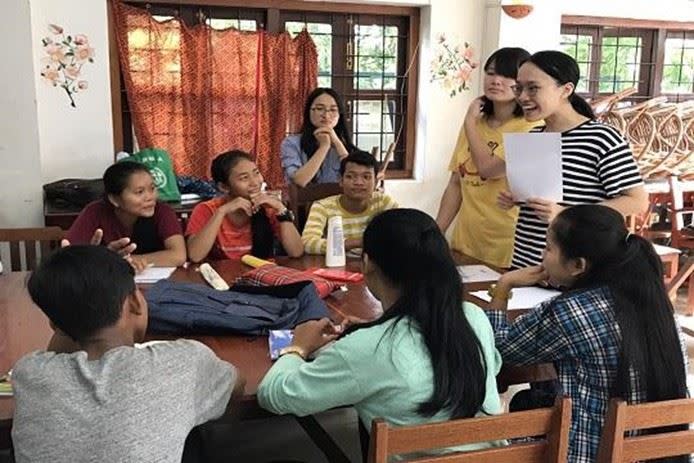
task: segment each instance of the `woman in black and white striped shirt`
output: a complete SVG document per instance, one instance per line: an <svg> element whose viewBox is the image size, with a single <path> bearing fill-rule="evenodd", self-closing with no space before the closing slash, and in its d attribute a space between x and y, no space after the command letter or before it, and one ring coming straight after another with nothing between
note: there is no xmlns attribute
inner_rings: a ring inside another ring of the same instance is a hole
<svg viewBox="0 0 694 463"><path fill-rule="evenodd" d="M599 203L610 207L625 215L644 212L648 204L648 198L643 186L643 181L627 142L615 129L594 120L594 114L586 101L574 92L579 79L579 69L575 59L559 51L543 51L534 54L520 67L514 91L528 121L545 121L545 125L533 131L561 132L563 199L559 204L542 198L530 198L521 208L516 229L512 267L517 268L540 265L545 244L548 225L559 212L568 206ZM506 209L514 207L514 197L506 192L500 195L498 202L501 207Z"/></svg>

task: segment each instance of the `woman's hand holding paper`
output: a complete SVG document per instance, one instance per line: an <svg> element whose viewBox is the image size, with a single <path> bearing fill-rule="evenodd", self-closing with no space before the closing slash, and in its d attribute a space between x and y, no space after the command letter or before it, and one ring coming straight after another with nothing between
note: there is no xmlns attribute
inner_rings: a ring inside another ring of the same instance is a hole
<svg viewBox="0 0 694 463"><path fill-rule="evenodd" d="M526 203L530 207L534 210L536 215L541 219L551 224L554 218L565 208L555 202L540 198L529 198Z"/></svg>

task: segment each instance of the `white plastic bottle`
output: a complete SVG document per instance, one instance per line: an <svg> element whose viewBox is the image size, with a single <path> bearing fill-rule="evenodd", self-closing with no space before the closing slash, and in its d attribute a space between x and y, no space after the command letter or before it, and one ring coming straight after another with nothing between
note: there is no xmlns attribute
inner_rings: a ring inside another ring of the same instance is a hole
<svg viewBox="0 0 694 463"><path fill-rule="evenodd" d="M342 218L341 216L331 216L328 221L326 257L325 264L328 267L338 267L345 266L346 262Z"/></svg>

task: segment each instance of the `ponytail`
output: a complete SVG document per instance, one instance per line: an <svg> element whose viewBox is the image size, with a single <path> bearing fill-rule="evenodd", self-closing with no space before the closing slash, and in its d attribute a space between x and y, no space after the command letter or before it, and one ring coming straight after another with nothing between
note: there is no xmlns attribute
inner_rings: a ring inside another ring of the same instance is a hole
<svg viewBox="0 0 694 463"><path fill-rule="evenodd" d="M363 246L364 252L390 282L400 290L400 297L391 307L387 307L382 317L369 323L357 325L345 331L345 335L393 320L390 330L398 323L409 323L411 327L419 332L430 356L433 375L433 394L418 405L417 412L422 416L430 417L442 410L449 412L452 418L472 417L482 409L486 392L487 367L481 343L465 315L462 296L462 283L447 242L432 218L423 212L411 209L392 209L375 216L364 231Z"/></svg>
<svg viewBox="0 0 694 463"><path fill-rule="evenodd" d="M634 374L648 401L668 400L687 397L685 364L672 304L668 298L663 279L662 264L651 243L642 237L629 233L626 229L623 216L612 208L599 205L578 205L562 211L553 222L550 231L564 258L571 259L584 258L587 264L587 269L574 284L575 289L604 287L608 289L613 303L614 314L622 336L621 349L617 373L612 389L613 396L629 399L634 385L632 378Z"/></svg>
<svg viewBox="0 0 694 463"><path fill-rule="evenodd" d="M265 259L273 256L274 235L270 221L266 213L264 208L261 207L251 218L251 225L252 247L251 254L254 256Z"/></svg>
<svg viewBox="0 0 694 463"><path fill-rule="evenodd" d="M585 99L574 92L569 96L569 101L574 110L578 113L590 119L595 119L595 114L592 108Z"/></svg>

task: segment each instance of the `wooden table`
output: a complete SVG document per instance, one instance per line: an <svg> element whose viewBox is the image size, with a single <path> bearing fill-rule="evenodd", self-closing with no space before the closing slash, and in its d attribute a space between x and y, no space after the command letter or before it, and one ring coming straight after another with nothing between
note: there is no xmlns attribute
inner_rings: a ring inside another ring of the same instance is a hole
<svg viewBox="0 0 694 463"><path fill-rule="evenodd" d="M7 372L20 357L32 351L45 348L52 334L47 318L31 301L25 287L28 272L15 272L0 275L0 374ZM189 336L209 346L220 358L234 364L247 380L245 392L240 404L240 414L242 419L269 415L258 407L256 397L257 388L261 380L271 366L266 336ZM339 320L348 315L370 320L379 317L382 311L380 303L371 296L364 284L349 284L346 292L338 291L327 298L326 302L334 319ZM501 389L509 385L555 378L556 374L551 364L526 367L504 367L498 378ZM13 397L0 397L0 448L7 448L9 444L9 434L14 408ZM239 262L221 261L211 264L225 280L230 281L250 268ZM283 265L301 269L323 266L324 257L306 256L299 259L278 258ZM193 265L186 269L178 268L171 278L176 281L204 282ZM466 293L486 288L490 283L466 284ZM348 261L346 268L351 271L360 271L359 260ZM485 302L468 295L465 298L485 308ZM471 259L457 254L456 259L460 263L474 263ZM148 339L173 339L163 335L150 335ZM519 311L509 312L516 317ZM306 420L301 426L307 426Z"/></svg>

